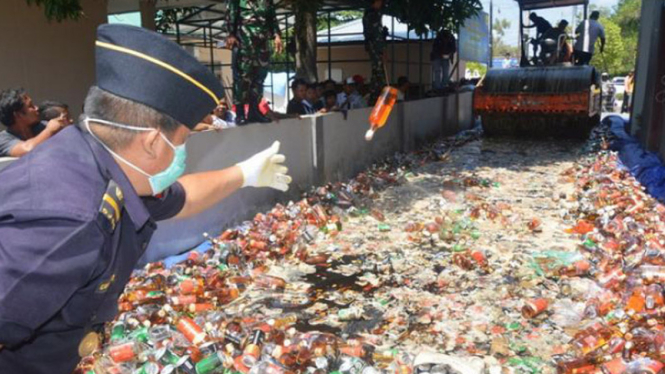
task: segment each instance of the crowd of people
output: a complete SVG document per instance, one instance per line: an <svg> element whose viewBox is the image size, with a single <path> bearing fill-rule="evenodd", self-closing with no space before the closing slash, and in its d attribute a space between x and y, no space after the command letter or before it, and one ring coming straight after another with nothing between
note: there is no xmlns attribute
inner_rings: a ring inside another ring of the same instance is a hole
<svg viewBox="0 0 665 374"><path fill-rule="evenodd" d="M23 89L11 89L0 92L0 122L8 128L0 133L0 157L20 157L28 153L37 146L53 136L67 126L74 123L69 114L68 105L54 101L44 101L38 107Z"/></svg>
<svg viewBox="0 0 665 374"><path fill-rule="evenodd" d="M345 111L354 109L365 108L371 100L368 88L365 84L363 76L358 75L346 78L341 86L340 90L337 89L338 85L334 80L329 80L319 83L309 83L301 79L296 79L291 83L292 98L289 102L287 108L287 116L294 116L311 115L321 113L328 113L338 111ZM410 84L407 77L402 76L398 78L396 88L398 88L398 96L397 101L406 101Z"/></svg>
<svg viewBox="0 0 665 374"><path fill-rule="evenodd" d="M8 89L0 92L0 122L7 128L0 132L0 157L21 157L74 122L70 115L68 105L57 101L47 100L37 106L29 94L22 89ZM286 114L274 112L265 98L258 105L259 112L272 120L298 117L306 115L321 114L368 107L369 92L362 76L356 75L345 79L340 88L337 82L331 79L320 83L308 83L301 79L294 79L291 85L292 97L288 104ZM222 99L217 107L195 127L194 131L220 130L248 124L247 121L238 122L237 105L230 106L226 99ZM407 77L398 77L396 87L398 91L397 102L407 100L410 83ZM250 109L245 105L245 113Z"/></svg>

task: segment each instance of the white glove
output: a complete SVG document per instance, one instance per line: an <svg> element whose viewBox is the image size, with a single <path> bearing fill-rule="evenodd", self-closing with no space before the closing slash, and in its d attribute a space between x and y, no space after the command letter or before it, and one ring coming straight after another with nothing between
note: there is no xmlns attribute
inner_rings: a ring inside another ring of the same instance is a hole
<svg viewBox="0 0 665 374"><path fill-rule="evenodd" d="M289 189L289 184L293 179L287 175L288 168L282 165L286 159L284 155L278 153L281 142L275 141L271 147L253 156L247 160L237 164L241 170L243 175L243 183L242 187L270 187L285 192Z"/></svg>

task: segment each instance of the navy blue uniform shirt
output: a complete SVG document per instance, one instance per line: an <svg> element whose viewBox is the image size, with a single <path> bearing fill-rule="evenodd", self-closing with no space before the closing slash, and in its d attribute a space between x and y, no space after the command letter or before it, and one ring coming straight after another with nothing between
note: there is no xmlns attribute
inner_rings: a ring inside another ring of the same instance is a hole
<svg viewBox="0 0 665 374"><path fill-rule="evenodd" d="M138 196L127 178L109 153L88 134L71 125L0 173L0 344L5 346L0 352L0 374L71 373L79 361L78 346L86 332L100 329L104 322L111 321L117 312L117 300L156 228L155 221L171 218L180 212L185 202L185 191L177 182L159 198ZM111 179L118 185L124 201L118 204L121 212L114 223L109 220L107 215L100 212Z"/></svg>

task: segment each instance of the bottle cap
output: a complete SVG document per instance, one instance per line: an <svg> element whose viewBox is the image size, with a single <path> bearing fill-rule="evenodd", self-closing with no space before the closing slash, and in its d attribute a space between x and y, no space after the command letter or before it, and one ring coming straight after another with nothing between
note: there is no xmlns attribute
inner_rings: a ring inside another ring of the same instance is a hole
<svg viewBox="0 0 665 374"><path fill-rule="evenodd" d="M372 140L375 133L374 129L371 129L367 131L365 135L365 139L366 141L370 141Z"/></svg>

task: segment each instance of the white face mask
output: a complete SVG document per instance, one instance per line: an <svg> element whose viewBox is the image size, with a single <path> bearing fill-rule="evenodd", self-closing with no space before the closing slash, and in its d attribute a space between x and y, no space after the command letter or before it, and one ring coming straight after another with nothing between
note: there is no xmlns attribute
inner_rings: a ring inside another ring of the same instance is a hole
<svg viewBox="0 0 665 374"><path fill-rule="evenodd" d="M86 118L84 122L89 133L110 153L127 165L148 178L152 190L153 196L162 192L174 183L184 173L186 164L186 149L185 144L177 146L173 145L164 134L160 133L165 142L174 150L174 156L172 162L166 169L154 175L149 174L113 151L92 132L89 125L90 121L106 125L134 131L151 131L155 128L147 128L131 126L104 120L91 118Z"/></svg>

